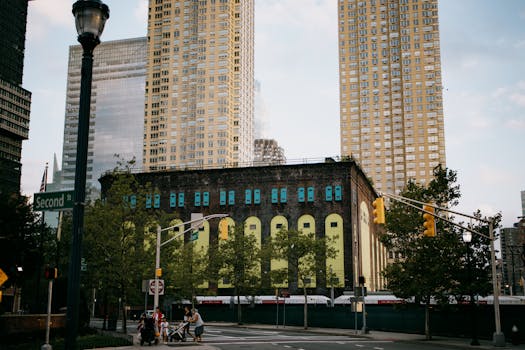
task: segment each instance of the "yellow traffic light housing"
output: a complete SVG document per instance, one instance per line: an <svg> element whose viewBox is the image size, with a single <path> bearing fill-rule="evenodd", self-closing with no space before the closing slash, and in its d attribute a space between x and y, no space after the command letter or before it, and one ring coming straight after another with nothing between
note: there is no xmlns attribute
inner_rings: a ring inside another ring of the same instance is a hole
<svg viewBox="0 0 525 350"><path fill-rule="evenodd" d="M379 224L385 224L385 215L384 198L382 197L378 197L373 201L372 205L374 209L373 210L373 214L374 220L373 218L374 223Z"/></svg>
<svg viewBox="0 0 525 350"><path fill-rule="evenodd" d="M424 235L428 237L434 237L436 234L435 217L434 215L435 211L434 207L433 207L429 205L424 205L423 208L424 214L423 212L424 223L423 225L425 229L424 231Z"/></svg>
<svg viewBox="0 0 525 350"><path fill-rule="evenodd" d="M219 221L219 238L222 240L226 240L228 239L228 235L229 225L227 220L225 219L223 219Z"/></svg>
<svg viewBox="0 0 525 350"><path fill-rule="evenodd" d="M156 277L162 277L162 268L157 268L155 272Z"/></svg>

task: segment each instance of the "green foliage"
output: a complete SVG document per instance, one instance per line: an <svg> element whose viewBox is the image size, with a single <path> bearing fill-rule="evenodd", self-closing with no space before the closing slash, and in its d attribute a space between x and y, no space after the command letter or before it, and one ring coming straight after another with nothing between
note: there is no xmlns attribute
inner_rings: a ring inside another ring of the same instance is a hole
<svg viewBox="0 0 525 350"><path fill-rule="evenodd" d="M465 244L462 239L462 229L443 219L436 217L436 229L437 233L435 237L425 237L422 233L424 229L423 224L422 212L401 202L392 200L386 214L386 233L380 238L388 249L396 253L396 261L388 266L383 272L388 282L388 288L396 295L404 298L415 297L416 301L422 301L429 305L431 298L443 303L448 303L450 295L461 299L466 295L476 294L485 295L490 289L489 277L490 265L490 241L482 236L474 234L471 245ZM404 197L446 208L450 208L458 204L460 195L456 172L438 166L434 170L434 178L426 187L410 181L400 195ZM487 223L468 226L476 232L488 234ZM446 212L436 209L436 214L454 222L454 217ZM500 219L499 215L495 218L496 226ZM475 216L481 217L479 211Z"/></svg>
<svg viewBox="0 0 525 350"><path fill-rule="evenodd" d="M227 278L236 290L237 295L250 295L260 288L260 261L260 250L258 246L254 235L244 233L244 226L239 225L229 229L228 239L220 242L218 245L218 253L216 258L220 267L218 273L220 278Z"/></svg>

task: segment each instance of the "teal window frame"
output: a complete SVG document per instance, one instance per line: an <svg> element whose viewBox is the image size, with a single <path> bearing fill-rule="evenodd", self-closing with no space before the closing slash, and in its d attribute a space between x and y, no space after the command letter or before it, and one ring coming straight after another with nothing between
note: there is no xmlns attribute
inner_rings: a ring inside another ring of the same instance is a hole
<svg viewBox="0 0 525 350"><path fill-rule="evenodd" d="M228 204L231 205L235 205L235 192L234 190L230 190L229 192L228 190Z"/></svg>
<svg viewBox="0 0 525 350"><path fill-rule="evenodd" d="M152 195L150 194L146 194L146 205L145 205L147 209L151 208L152 206Z"/></svg>
<svg viewBox="0 0 525 350"><path fill-rule="evenodd" d="M177 206L177 193L175 193L171 192L170 195L170 208L173 208Z"/></svg>
<svg viewBox="0 0 525 350"><path fill-rule="evenodd" d="M278 189L276 188L272 188L271 193L271 203L273 204L277 204L278 202Z"/></svg>
<svg viewBox="0 0 525 350"><path fill-rule="evenodd" d="M130 198L130 207L132 208L136 208L137 200L136 195L131 195Z"/></svg>
<svg viewBox="0 0 525 350"><path fill-rule="evenodd" d="M337 185L336 187L335 185L335 196L334 194L335 201L342 201L342 187L341 185Z"/></svg>
<svg viewBox="0 0 525 350"><path fill-rule="evenodd" d="M210 198L209 192L205 191L207 192L203 192L202 197L202 205L207 207L208 205L209 207L209 196Z"/></svg>
<svg viewBox="0 0 525 350"><path fill-rule="evenodd" d="M226 191L222 190L220 192L220 205L226 205Z"/></svg>
<svg viewBox="0 0 525 350"><path fill-rule="evenodd" d="M197 206L201 206L201 193L199 192L195 192L194 195L194 204L197 208Z"/></svg>
<svg viewBox="0 0 525 350"><path fill-rule="evenodd" d="M260 204L261 202L261 194L260 189L254 189L254 204Z"/></svg>
<svg viewBox="0 0 525 350"><path fill-rule="evenodd" d="M153 207L158 209L159 207L160 209L160 201L161 197L160 194L156 193L155 192L153 199L154 197Z"/></svg>
<svg viewBox="0 0 525 350"><path fill-rule="evenodd" d="M308 187L307 190L307 201L310 202L314 202L315 196L315 188L313 187Z"/></svg>
<svg viewBox="0 0 525 350"><path fill-rule="evenodd" d="M305 188L303 187L299 187L298 190L298 202L300 203L304 203L305 201Z"/></svg>
<svg viewBox="0 0 525 350"><path fill-rule="evenodd" d="M281 188L280 191L280 202L283 203L287 203L287 188Z"/></svg>
<svg viewBox="0 0 525 350"><path fill-rule="evenodd" d="M180 192L178 195L178 207L184 207L185 201L185 196L184 192Z"/></svg>
<svg viewBox="0 0 525 350"><path fill-rule="evenodd" d="M332 201L333 199L333 190L332 186L326 186L325 189L325 201Z"/></svg>
<svg viewBox="0 0 525 350"><path fill-rule="evenodd" d="M249 205L252 204L252 190L250 189L246 189L245 192L245 204Z"/></svg>

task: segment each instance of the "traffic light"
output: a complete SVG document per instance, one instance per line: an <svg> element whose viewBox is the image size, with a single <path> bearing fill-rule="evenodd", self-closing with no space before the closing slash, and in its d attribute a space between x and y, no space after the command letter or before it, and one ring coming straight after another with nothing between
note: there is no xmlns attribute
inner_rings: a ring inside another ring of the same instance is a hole
<svg viewBox="0 0 525 350"><path fill-rule="evenodd" d="M424 235L428 237L434 237L436 233L435 220L434 214L435 210L432 206L428 205L424 205L423 208L424 211L423 216L424 220L425 220L423 225L425 229L424 231Z"/></svg>
<svg viewBox="0 0 525 350"><path fill-rule="evenodd" d="M58 275L58 269L54 267L50 267L49 265L46 265L44 269L44 275L46 279L51 280L57 279Z"/></svg>
<svg viewBox="0 0 525 350"><path fill-rule="evenodd" d="M156 277L161 277L162 275L162 268L156 268L155 275L156 273Z"/></svg>
<svg viewBox="0 0 525 350"><path fill-rule="evenodd" d="M373 218L374 223L379 224L385 224L385 215L384 198L382 197L378 197L373 201L372 205L374 209L373 208L373 212L374 220Z"/></svg>
<svg viewBox="0 0 525 350"><path fill-rule="evenodd" d="M228 232L229 228L228 221L224 219L221 219L219 223L219 238L223 240L227 240L228 238Z"/></svg>

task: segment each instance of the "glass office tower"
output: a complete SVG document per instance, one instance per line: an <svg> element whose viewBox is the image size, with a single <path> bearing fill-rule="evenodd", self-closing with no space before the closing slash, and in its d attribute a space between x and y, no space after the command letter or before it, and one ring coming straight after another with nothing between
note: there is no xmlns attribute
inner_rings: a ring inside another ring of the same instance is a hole
<svg viewBox="0 0 525 350"><path fill-rule="evenodd" d="M115 168L119 159L127 161L136 158L135 168L140 169L142 161L142 147L147 39L142 37L130 39L103 42L94 50L94 58L87 171L87 187L91 198L96 197L99 187L98 178L105 172ZM62 160L61 183L60 187L64 190L74 188L79 103L81 72L82 49L80 45L70 46L63 148Z"/></svg>

